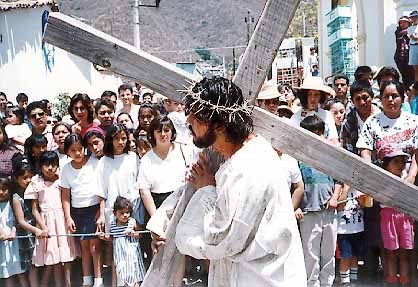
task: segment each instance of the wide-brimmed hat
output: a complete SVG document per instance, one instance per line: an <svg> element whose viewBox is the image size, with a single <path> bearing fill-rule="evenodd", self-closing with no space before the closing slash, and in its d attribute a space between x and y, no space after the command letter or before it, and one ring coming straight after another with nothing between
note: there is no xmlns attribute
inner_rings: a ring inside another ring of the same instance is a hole
<svg viewBox="0 0 418 287"><path fill-rule="evenodd" d="M300 87L296 87L295 89L300 90L316 90L335 96L335 91L330 87L324 84L322 78L314 76L310 77L305 78L305 79Z"/></svg>
<svg viewBox="0 0 418 287"><path fill-rule="evenodd" d="M409 17L418 17L418 11L415 10L413 11L409 14Z"/></svg>
<svg viewBox="0 0 418 287"><path fill-rule="evenodd" d="M263 85L257 97L257 100L266 100L271 99L278 98L282 95L278 92L277 85L271 80L270 80Z"/></svg>

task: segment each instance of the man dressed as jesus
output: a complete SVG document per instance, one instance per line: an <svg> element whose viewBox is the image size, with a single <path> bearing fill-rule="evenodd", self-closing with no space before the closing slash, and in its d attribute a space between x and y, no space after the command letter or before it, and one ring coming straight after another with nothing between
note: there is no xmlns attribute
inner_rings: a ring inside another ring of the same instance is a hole
<svg viewBox="0 0 418 287"><path fill-rule="evenodd" d="M195 145L202 148L211 147L224 156L225 160L215 175L210 173L206 160L202 155L192 169L189 181L197 190L190 201L177 227L176 234L176 245L181 253L200 259L210 259L209 287L230 286L306 286L306 275L301 242L294 214L289 190L279 158L269 142L260 136L252 134L253 126L251 112L239 88L230 81L219 76L212 79L204 79L188 90L184 101L190 127ZM156 238L153 243L157 246L160 242Z"/></svg>

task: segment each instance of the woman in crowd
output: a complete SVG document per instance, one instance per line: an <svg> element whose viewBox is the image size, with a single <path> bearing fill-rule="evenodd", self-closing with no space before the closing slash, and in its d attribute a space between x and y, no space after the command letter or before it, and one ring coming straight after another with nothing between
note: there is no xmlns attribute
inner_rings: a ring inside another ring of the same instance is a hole
<svg viewBox="0 0 418 287"><path fill-rule="evenodd" d="M326 111L319 106L322 105L326 102L328 97L334 93L333 89L323 84L322 78L316 77L309 77L303 82L302 86L298 88L298 98L300 99L301 107L297 112L295 112L291 118L295 125L299 125L302 120L307 116L316 115L320 118L325 122L325 138L332 142L333 144L338 145L338 134L333 116L329 111Z"/></svg>
<svg viewBox="0 0 418 287"><path fill-rule="evenodd" d="M69 113L74 121L76 123L72 127L72 132L79 133L83 137L88 128L93 126L98 126L99 124L94 122L94 115L91 100L87 94L76 93L71 99L69 107Z"/></svg>
<svg viewBox="0 0 418 287"><path fill-rule="evenodd" d="M139 110L138 117L139 124L137 129L136 132L138 134L142 131L148 132L151 121L158 115L157 111L153 105L151 104L145 103L143 104L142 104Z"/></svg>
<svg viewBox="0 0 418 287"><path fill-rule="evenodd" d="M141 160L141 167L138 179L141 197L148 214L152 216L156 210L170 194L184 184L186 173L189 167L192 152L183 145L174 142L176 135L176 131L172 122L168 117L156 117L151 123L147 137L153 148L143 156ZM174 287L181 286L185 266L185 258L183 258L174 279ZM164 174L164 178L160 177Z"/></svg>

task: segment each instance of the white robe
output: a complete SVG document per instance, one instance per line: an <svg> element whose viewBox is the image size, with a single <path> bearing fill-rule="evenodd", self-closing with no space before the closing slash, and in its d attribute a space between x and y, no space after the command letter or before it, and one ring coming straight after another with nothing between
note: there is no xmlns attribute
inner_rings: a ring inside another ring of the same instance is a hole
<svg viewBox="0 0 418 287"><path fill-rule="evenodd" d="M176 237L176 245L180 252L199 259L210 259L209 287L276 286L289 286L302 287L306 286L306 273L301 242L292 206L290 194L279 158L268 142L263 138L258 136L248 142L220 167L215 176L216 186L207 186L196 191L188 205L185 212L177 226Z"/></svg>

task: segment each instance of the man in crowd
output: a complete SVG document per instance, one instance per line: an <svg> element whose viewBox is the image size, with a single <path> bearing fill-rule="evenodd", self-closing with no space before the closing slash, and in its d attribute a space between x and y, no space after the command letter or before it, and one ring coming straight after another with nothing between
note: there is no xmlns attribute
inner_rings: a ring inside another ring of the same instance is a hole
<svg viewBox="0 0 418 287"><path fill-rule="evenodd" d="M339 74L334 77L333 84L334 90L336 94L336 98L341 101L344 105L347 105L348 100L347 95L349 88L349 80L347 76L343 74Z"/></svg>
<svg viewBox="0 0 418 287"><path fill-rule="evenodd" d="M47 146L47 150L49 151L54 149L56 145L52 133L52 129L50 125L47 125L47 108L45 104L41 101L36 101L29 104L26 109L26 113L32 127L32 134L41 134L45 136L48 142Z"/></svg>
<svg viewBox="0 0 418 287"><path fill-rule="evenodd" d="M95 111L97 118L100 122L100 126L99 127L106 133L109 128L112 127L114 119L115 112L115 108L114 105L111 100L107 99L101 100L103 99L98 99L95 106Z"/></svg>
<svg viewBox="0 0 418 287"><path fill-rule="evenodd" d="M122 107L118 110L117 111L115 116L117 117L118 113L125 112L129 113L133 121L133 127L137 129L138 123L138 115L140 106L136 105L133 104L134 97L133 92L133 87L128 84L123 84L118 88L119 98L122 103Z"/></svg>

